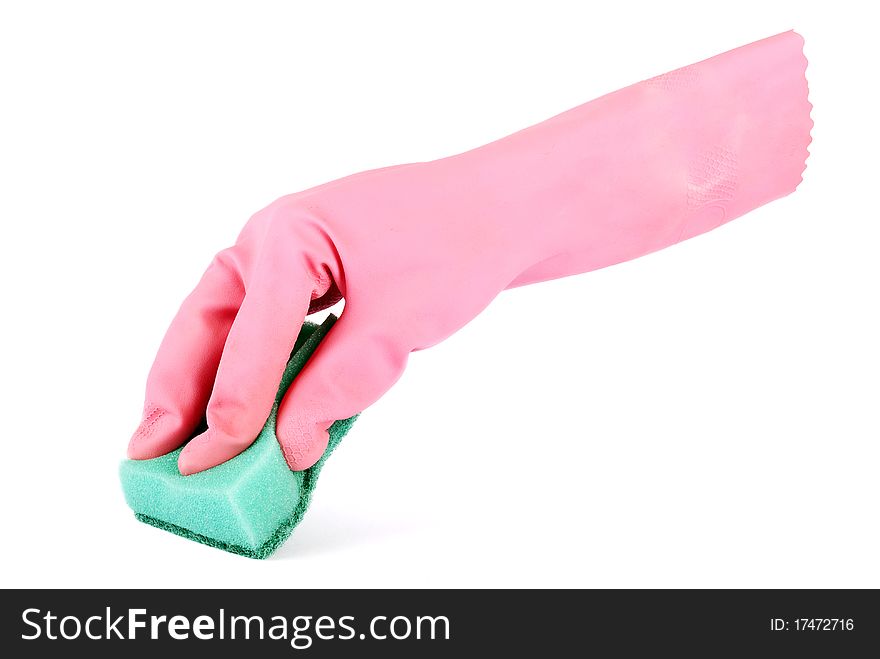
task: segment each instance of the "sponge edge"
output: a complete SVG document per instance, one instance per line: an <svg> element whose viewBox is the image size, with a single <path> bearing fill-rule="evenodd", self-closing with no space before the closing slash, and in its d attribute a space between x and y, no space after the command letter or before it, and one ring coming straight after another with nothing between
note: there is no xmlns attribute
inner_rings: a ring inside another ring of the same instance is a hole
<svg viewBox="0 0 880 659"><path fill-rule="evenodd" d="M325 461L351 427L356 417L336 422L329 428L329 443L321 459L307 470L296 472L290 470L283 456L275 434L276 417L279 403L287 389L337 319L331 315L319 326L307 322L301 330L282 378L273 408L264 427L252 445L230 461L197 474L182 476L176 467L180 449L151 460L124 460L119 468L125 499L138 520L189 539L233 553L257 559L267 558L287 539L303 517Z"/></svg>

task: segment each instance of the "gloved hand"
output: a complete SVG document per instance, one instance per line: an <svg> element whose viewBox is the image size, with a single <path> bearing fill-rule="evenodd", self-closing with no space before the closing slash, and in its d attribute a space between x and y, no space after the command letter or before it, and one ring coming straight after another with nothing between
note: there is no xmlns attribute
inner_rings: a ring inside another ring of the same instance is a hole
<svg viewBox="0 0 880 659"><path fill-rule="evenodd" d="M378 399L400 377L410 352L438 343L469 322L503 289L592 270L637 257L706 231L795 189L803 171L811 125L801 37L790 31L621 90L478 149L444 159L365 172L276 200L249 220L234 246L219 253L174 319L162 343L148 379L144 417L129 445L129 457L146 460L183 445L206 414L208 429L188 443L178 459L181 473L191 474L229 460L249 446L268 417L283 369L304 316L346 298L344 313L281 402L276 431L288 464L294 471L310 467L324 453L331 422L357 414Z"/></svg>

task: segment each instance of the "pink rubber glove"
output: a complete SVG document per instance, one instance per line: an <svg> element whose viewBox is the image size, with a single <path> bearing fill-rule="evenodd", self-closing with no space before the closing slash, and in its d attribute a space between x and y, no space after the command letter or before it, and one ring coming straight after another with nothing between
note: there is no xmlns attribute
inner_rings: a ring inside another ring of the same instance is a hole
<svg viewBox="0 0 880 659"><path fill-rule="evenodd" d="M279 381L304 316L345 297L344 313L284 398L279 410L277 432L285 457L294 471L310 467L325 451L330 423L359 413L389 389L403 371L409 353L440 342L467 323L506 288L593 270L649 253L711 229L796 189L804 168L811 125L801 37L789 31L610 94L486 146L445 159L366 172L279 199L250 219L234 246L219 253L179 311L161 345L148 379L144 417L129 446L129 457L146 460L183 445L206 414L208 429L188 443L178 459L181 473L192 474L232 458L250 445L269 415Z"/></svg>

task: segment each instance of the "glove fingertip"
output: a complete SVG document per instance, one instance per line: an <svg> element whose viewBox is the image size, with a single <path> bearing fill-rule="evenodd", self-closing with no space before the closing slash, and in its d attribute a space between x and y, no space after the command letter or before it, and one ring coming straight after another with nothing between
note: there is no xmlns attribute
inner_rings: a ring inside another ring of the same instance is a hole
<svg viewBox="0 0 880 659"><path fill-rule="evenodd" d="M278 430L277 435L286 462L293 471L302 471L311 467L320 460L329 443L328 423L310 423L300 420L293 420Z"/></svg>

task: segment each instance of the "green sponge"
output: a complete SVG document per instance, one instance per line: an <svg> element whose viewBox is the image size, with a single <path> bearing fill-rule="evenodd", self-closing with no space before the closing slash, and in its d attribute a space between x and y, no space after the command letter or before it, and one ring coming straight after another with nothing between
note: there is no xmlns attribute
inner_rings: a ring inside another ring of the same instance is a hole
<svg viewBox="0 0 880 659"><path fill-rule="evenodd" d="M262 559L274 552L290 535L305 513L324 462L352 425L356 417L336 422L329 429L329 444L321 459L308 470L292 472L286 463L275 435L276 414L281 398L337 318L331 315L321 326L305 323L298 337L283 376L273 409L264 427L252 445L230 461L205 471L188 476L181 476L176 465L180 449L151 460L124 460L119 470L126 500L138 520L195 541L248 557Z"/></svg>

